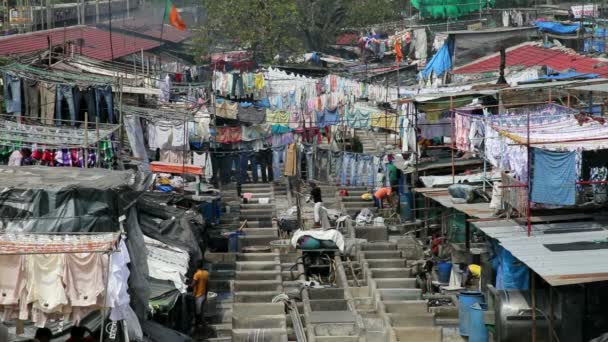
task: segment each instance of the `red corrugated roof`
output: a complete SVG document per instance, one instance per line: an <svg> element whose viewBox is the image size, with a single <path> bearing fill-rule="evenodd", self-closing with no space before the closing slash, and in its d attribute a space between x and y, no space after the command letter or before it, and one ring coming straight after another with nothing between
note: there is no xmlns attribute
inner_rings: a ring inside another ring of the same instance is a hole
<svg viewBox="0 0 608 342"><path fill-rule="evenodd" d="M585 73L596 73L604 77L608 77L608 61L594 58L587 57L565 51L559 48L546 48L536 45L528 43L511 49L506 51L506 66L524 66L528 67L537 66L547 66L557 71L573 68L578 72ZM454 74L468 74L498 71L500 64L500 58L499 54L494 54L453 70Z"/></svg>
<svg viewBox="0 0 608 342"><path fill-rule="evenodd" d="M74 26L72 27L42 31L31 33L1 37L0 40L0 55L16 55L30 53L43 50L48 49L47 37L51 36L51 43L55 46L63 43L63 41L72 41L76 43L79 39L83 39L82 54L90 58L107 61L112 59L112 52L110 46L110 33L93 27ZM160 46L159 42L135 37L113 32L112 39L113 57L117 58L138 52L142 49L147 50Z"/></svg>

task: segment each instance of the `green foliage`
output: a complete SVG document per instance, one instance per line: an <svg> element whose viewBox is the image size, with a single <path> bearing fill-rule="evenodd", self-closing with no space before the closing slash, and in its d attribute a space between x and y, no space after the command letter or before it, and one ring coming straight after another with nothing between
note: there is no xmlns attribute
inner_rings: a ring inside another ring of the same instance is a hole
<svg viewBox="0 0 608 342"><path fill-rule="evenodd" d="M258 60L268 61L278 54L291 54L305 51L318 51L334 43L336 34L341 28L366 26L384 22L398 20L405 4L403 0L220 0L202 0L206 15L205 24L195 30L193 52L197 58L211 52L239 48L253 50Z"/></svg>

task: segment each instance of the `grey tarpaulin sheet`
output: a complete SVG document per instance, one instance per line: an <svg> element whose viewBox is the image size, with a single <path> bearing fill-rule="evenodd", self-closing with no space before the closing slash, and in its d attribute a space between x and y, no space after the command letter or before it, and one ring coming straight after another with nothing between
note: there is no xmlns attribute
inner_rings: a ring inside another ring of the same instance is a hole
<svg viewBox="0 0 608 342"><path fill-rule="evenodd" d="M187 210L173 206L171 203L175 202L180 199L173 194L155 193L144 193L137 202L137 207L139 222L142 230L145 235L165 243L188 251L191 257L192 262L202 259L202 253L198 241L200 241L204 230L204 221L199 211Z"/></svg>
<svg viewBox="0 0 608 342"><path fill-rule="evenodd" d="M101 169L90 169L29 166L30 167L0 167L0 229L10 231L57 232L105 232L118 230L118 219L137 197L144 180L138 173L123 171L112 171Z"/></svg>
<svg viewBox="0 0 608 342"><path fill-rule="evenodd" d="M146 321L142 323L142 328L144 335L144 340L148 342L189 342L193 340L190 337L186 335L170 329L165 327L158 323L151 321Z"/></svg>
<svg viewBox="0 0 608 342"><path fill-rule="evenodd" d="M127 246L131 259L129 284L133 309L140 319L144 319L147 308L149 290L147 281L148 273L146 254L140 252L145 250L143 235L138 223L134 204L150 178L131 171L113 171L102 169L88 169L35 166L25 167L0 167L0 230L20 232L117 232L120 228L118 220L121 215L126 215Z"/></svg>

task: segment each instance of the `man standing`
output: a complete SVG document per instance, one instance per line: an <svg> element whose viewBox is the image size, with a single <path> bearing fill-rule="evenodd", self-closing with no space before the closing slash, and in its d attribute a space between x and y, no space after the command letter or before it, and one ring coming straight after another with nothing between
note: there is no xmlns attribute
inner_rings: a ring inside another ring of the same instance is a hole
<svg viewBox="0 0 608 342"><path fill-rule="evenodd" d="M309 183L311 187L310 196L307 202L311 200L313 201L314 205L314 227L316 228L320 228L321 226L321 221L320 212L322 205L322 200L321 189L312 181Z"/></svg>
<svg viewBox="0 0 608 342"><path fill-rule="evenodd" d="M195 320L196 325L202 324L204 321L203 310L203 306L207 296L207 287L209 276L209 272L204 269L203 261L200 260L196 271L193 277L193 294L195 298L196 309L196 313Z"/></svg>

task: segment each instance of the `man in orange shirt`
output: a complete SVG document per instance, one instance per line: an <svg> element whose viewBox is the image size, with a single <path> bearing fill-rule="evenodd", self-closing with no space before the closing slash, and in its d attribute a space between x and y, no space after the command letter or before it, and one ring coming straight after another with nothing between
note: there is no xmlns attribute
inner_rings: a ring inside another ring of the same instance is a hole
<svg viewBox="0 0 608 342"><path fill-rule="evenodd" d="M383 208L383 201L387 199L392 206L392 200L391 202L393 192L391 187L385 187L378 189L374 194L375 200L377 201L376 203L379 208Z"/></svg>
<svg viewBox="0 0 608 342"><path fill-rule="evenodd" d="M209 272L205 270L203 264L203 260L199 261L197 269L193 277L193 294L195 298L196 308L196 312L195 321L197 325L204 322L203 310L203 306L207 296L207 287L209 276Z"/></svg>

